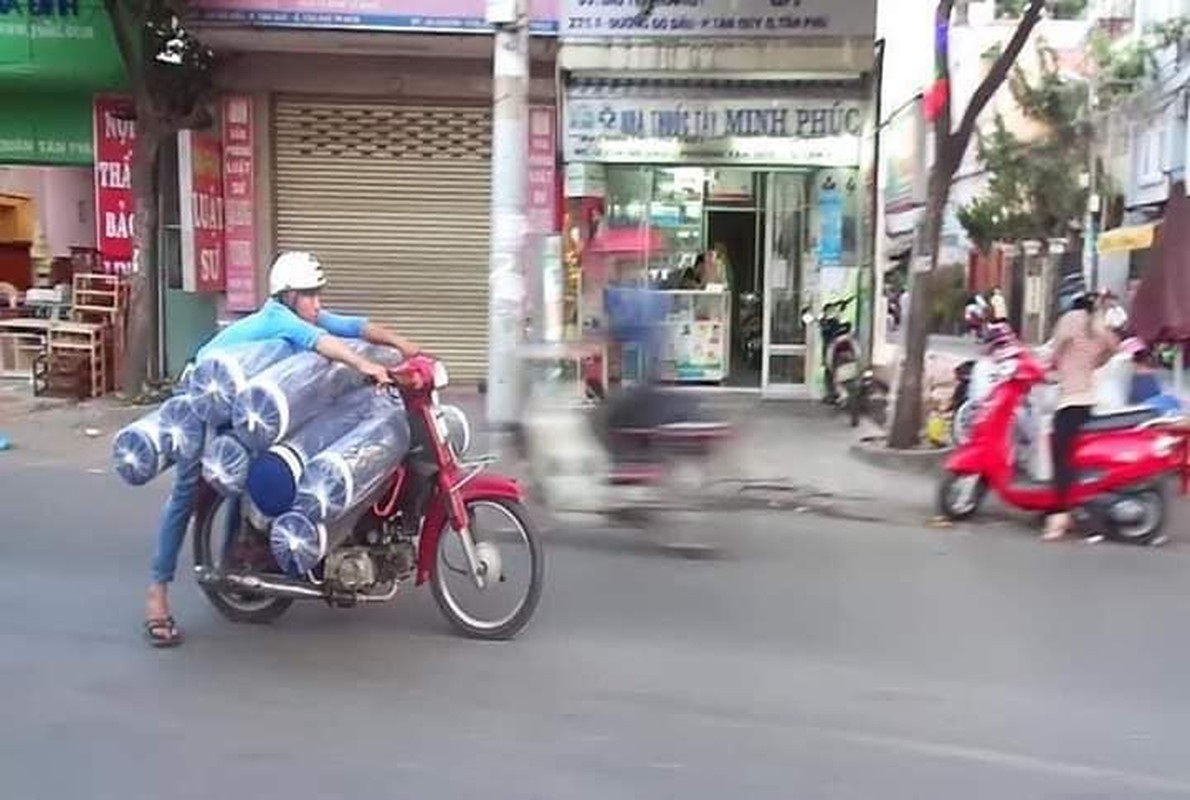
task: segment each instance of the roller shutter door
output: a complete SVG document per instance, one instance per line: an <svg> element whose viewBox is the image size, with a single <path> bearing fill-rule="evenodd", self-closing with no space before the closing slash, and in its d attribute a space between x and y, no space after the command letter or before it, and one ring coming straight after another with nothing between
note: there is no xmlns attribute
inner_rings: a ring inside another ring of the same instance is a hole
<svg viewBox="0 0 1190 800"><path fill-rule="evenodd" d="M489 108L399 105L386 103L280 97L274 107L277 247L313 251L326 267L330 284L323 297L327 307L347 313L358 313L394 328L446 360L454 379L472 381L486 371L491 125Z"/></svg>

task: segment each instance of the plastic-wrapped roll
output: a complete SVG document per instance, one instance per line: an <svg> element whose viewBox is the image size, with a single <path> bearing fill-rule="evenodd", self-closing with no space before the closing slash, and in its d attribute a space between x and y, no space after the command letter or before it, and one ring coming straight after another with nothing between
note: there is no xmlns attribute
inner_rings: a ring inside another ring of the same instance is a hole
<svg viewBox="0 0 1190 800"><path fill-rule="evenodd" d="M232 434L223 434L213 438L207 445L203 453L202 470L203 478L208 484L223 496L235 496L243 493L252 462L252 452Z"/></svg>
<svg viewBox="0 0 1190 800"><path fill-rule="evenodd" d="M334 521L362 502L366 501L400 463L408 450L410 442L409 424L404 408L395 403L387 412L372 417L314 457L304 471L294 509L303 513L315 522Z"/></svg>
<svg viewBox="0 0 1190 800"><path fill-rule="evenodd" d="M296 577L307 574L317 566L326 555L328 544L328 533L325 525L313 521L303 514L291 511L275 519L270 531L270 547L276 563L287 574Z"/></svg>
<svg viewBox="0 0 1190 800"><path fill-rule="evenodd" d="M168 454L160 421L161 409L159 408L119 430L113 440L113 463L116 473L127 483L134 486L145 485L174 463Z"/></svg>
<svg viewBox="0 0 1190 800"><path fill-rule="evenodd" d="M365 384L365 378L351 366L331 361L316 353L311 352L292 356L270 367L252 379L237 398L233 412L233 424L242 441L253 449L263 450L281 441L308 421L332 407L342 395ZM399 364L400 356L395 350L356 343L351 344L372 361L392 366Z"/></svg>
<svg viewBox="0 0 1190 800"><path fill-rule="evenodd" d="M166 401L160 408L160 424L164 437L163 442L172 460L179 462L190 462L200 457L204 445L206 426L196 413L188 396L176 396Z"/></svg>
<svg viewBox="0 0 1190 800"><path fill-rule="evenodd" d="M270 448L252 463L247 475L246 490L258 509L267 516L275 517L291 509L296 499L299 483L307 463L316 455L345 435L374 414L385 414L392 406L393 400L376 394L372 388L366 387L349 393L335 403L334 407L307 422L290 437Z"/></svg>
<svg viewBox="0 0 1190 800"><path fill-rule="evenodd" d="M246 387L250 379L294 353L292 347L283 340L269 340L228 346L198 360L186 382L187 390L194 403L196 413L206 423L217 426L230 423L236 398Z"/></svg>

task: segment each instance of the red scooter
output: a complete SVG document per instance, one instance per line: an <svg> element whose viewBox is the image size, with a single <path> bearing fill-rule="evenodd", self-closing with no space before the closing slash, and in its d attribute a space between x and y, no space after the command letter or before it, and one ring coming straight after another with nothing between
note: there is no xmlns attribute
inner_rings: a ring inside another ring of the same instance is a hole
<svg viewBox="0 0 1190 800"><path fill-rule="evenodd" d="M1078 477L1071 491L1072 504L1089 518L1095 530L1114 540L1145 545L1159 541L1166 516L1166 478L1180 474L1186 489L1188 451L1186 429L1150 410L1130 410L1094 417L1084 426L1076 443L1074 457ZM977 512L989 486L1007 504L1026 510L1051 513L1059 510L1052 482L1038 482L1016 470L1014 428L1015 416L1030 388L1044 380L1046 371L1034 357L1022 350L1009 377L996 386L979 413L969 440L955 450L945 464L946 476L941 484L938 498L940 513L952 520L968 519Z"/></svg>
<svg viewBox="0 0 1190 800"><path fill-rule="evenodd" d="M444 365L427 357L415 355L391 372L407 412L412 442L407 456L369 502L330 528L318 526L318 541L309 544L323 555L317 567L299 578L283 573L270 553L269 521L256 519L238 498L222 498L204 484L196 513L194 555L198 583L216 609L231 621L263 623L279 618L296 599L320 600L339 608L389 601L406 588L429 583L436 602L455 630L478 639L508 639L520 631L533 614L542 591L544 556L538 531L524 508L522 490L514 480L482 470L495 460L489 456L464 461L468 433L455 442L437 393L449 383ZM497 533L480 523L480 515L503 525Z"/></svg>

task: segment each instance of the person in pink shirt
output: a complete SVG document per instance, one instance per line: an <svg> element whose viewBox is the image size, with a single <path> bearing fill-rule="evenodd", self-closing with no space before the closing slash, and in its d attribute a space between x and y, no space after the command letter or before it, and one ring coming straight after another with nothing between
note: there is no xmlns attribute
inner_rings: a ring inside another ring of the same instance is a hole
<svg viewBox="0 0 1190 800"><path fill-rule="evenodd" d="M1071 308L1058 320L1052 341L1054 366L1057 372L1059 388L1058 404L1053 423L1053 445L1054 483L1060 510L1047 518L1043 541L1059 540L1069 532L1071 522L1067 497L1076 477L1072 463L1073 448L1080 429L1089 418L1096 401L1095 371L1111 358L1120 344L1096 312L1094 297L1082 293L1072 301Z"/></svg>

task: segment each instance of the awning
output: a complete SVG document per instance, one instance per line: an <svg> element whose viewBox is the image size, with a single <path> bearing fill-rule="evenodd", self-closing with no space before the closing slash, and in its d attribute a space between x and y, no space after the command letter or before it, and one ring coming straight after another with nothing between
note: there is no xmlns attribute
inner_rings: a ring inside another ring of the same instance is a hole
<svg viewBox="0 0 1190 800"><path fill-rule="evenodd" d="M1105 231L1098 236L1097 243L1097 249L1100 254L1120 253L1151 248L1153 243L1155 223L1148 223L1139 225L1121 227Z"/></svg>

